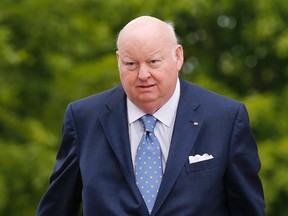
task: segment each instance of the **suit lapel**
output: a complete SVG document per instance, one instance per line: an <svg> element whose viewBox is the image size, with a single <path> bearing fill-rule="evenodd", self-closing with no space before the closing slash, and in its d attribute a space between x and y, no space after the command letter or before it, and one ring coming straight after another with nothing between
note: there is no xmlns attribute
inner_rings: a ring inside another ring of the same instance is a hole
<svg viewBox="0 0 288 216"><path fill-rule="evenodd" d="M107 139L115 155L119 162L122 171L135 197L139 203L141 203L142 210L146 209L144 202L140 193L135 183L134 171L131 156L130 143L129 138L127 114L126 101L126 96L122 88L120 91L116 91L111 97L111 99L106 105L109 111L100 116L100 121L102 125Z"/></svg>
<svg viewBox="0 0 288 216"><path fill-rule="evenodd" d="M118 159L122 169L126 175L132 175L132 171L133 167L132 166L130 146L129 138L128 133L128 127L127 117L126 109L123 101L121 103L114 107L110 112L106 113L99 118L101 122L107 138L111 147L114 151L115 155Z"/></svg>
<svg viewBox="0 0 288 216"><path fill-rule="evenodd" d="M196 111L200 105L195 94L194 96L191 91L186 93L182 86L181 88L181 97L179 101L173 134L170 147L169 154L164 175L155 204L152 215L155 215L162 205L167 197L181 172L184 166L188 159L190 153L195 144L201 128L203 124L203 119L197 115Z"/></svg>

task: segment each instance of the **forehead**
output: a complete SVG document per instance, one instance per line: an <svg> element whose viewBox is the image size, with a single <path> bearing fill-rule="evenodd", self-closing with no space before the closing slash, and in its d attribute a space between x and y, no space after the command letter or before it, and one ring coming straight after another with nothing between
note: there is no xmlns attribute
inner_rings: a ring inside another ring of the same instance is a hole
<svg viewBox="0 0 288 216"><path fill-rule="evenodd" d="M163 58L167 55L168 51L168 47L160 44L153 40L146 43L143 43L143 41L137 42L139 41L129 41L131 40L125 42L124 41L120 49L118 50L121 58L129 58L136 59L141 60L139 59L146 60L152 58Z"/></svg>
<svg viewBox="0 0 288 216"><path fill-rule="evenodd" d="M141 33L139 32L129 32L131 33L125 35L121 39L118 48L119 53L122 57L127 56L125 57L142 58L146 58L158 56L162 56L163 57L171 48L168 41L165 38L162 34L155 34L149 31L150 32L146 31Z"/></svg>

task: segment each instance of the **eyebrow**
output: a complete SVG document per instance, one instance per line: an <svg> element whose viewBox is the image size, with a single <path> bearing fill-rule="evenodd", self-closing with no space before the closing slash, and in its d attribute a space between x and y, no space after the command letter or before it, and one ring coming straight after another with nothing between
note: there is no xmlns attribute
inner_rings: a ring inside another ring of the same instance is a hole
<svg viewBox="0 0 288 216"><path fill-rule="evenodd" d="M162 55L161 51L157 50L158 51L155 51L149 54L148 55L149 58L154 58L155 56L158 57L162 57Z"/></svg>
<svg viewBox="0 0 288 216"><path fill-rule="evenodd" d="M159 50L155 50L157 51L153 51L153 52L149 54L149 56L153 56L159 54L161 54L161 51Z"/></svg>
<svg viewBox="0 0 288 216"><path fill-rule="evenodd" d="M123 60L127 60L125 59L134 60L134 58L133 57L128 55L125 55L120 58Z"/></svg>

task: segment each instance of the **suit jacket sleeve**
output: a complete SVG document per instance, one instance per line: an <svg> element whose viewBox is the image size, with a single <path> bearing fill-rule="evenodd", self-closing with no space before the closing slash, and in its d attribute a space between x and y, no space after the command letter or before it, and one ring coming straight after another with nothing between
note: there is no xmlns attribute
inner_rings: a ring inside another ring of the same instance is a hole
<svg viewBox="0 0 288 216"><path fill-rule="evenodd" d="M230 151L228 163L228 168L225 179L228 198L227 200L229 208L230 214L234 216L242 215L265 216L265 206L262 185L258 175L261 166L254 137L250 129L247 111L244 105L240 105L238 112L236 116L233 131L232 129Z"/></svg>
<svg viewBox="0 0 288 216"><path fill-rule="evenodd" d="M69 105L65 113L62 136L62 142L58 151L57 157L53 172L50 179L50 185L47 191L40 202L37 211L36 216L72 216L78 214L81 200L81 189L82 185L80 176L79 165L79 160L77 132L73 118L73 115L71 105Z"/></svg>

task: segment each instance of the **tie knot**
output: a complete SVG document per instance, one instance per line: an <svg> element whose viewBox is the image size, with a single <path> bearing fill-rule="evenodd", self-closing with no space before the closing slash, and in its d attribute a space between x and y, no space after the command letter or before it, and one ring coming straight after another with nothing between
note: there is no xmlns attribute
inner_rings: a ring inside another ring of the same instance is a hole
<svg viewBox="0 0 288 216"><path fill-rule="evenodd" d="M150 115L147 114L147 115L141 117L141 120L144 126L145 131L153 132L154 131L154 127L157 121L157 120L154 116Z"/></svg>

